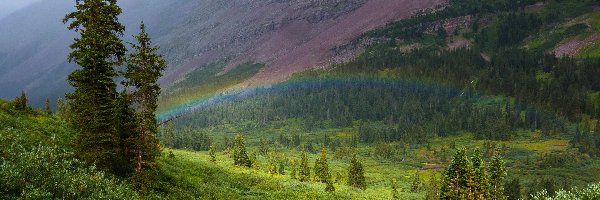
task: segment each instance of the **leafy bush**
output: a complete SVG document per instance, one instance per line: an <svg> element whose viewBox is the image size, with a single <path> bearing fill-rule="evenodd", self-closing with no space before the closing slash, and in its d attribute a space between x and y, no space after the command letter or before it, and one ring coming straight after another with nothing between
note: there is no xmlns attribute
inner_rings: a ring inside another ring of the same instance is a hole
<svg viewBox="0 0 600 200"><path fill-rule="evenodd" d="M596 183L594 184L590 184L588 187L580 189L575 189L572 191L559 190L553 197L548 194L548 192L544 191L539 192L536 194L532 195L531 199L534 200L583 200L600 199L600 184Z"/></svg>
<svg viewBox="0 0 600 200"><path fill-rule="evenodd" d="M76 159L70 151L69 141L72 134L66 123L57 118L33 112L29 114L20 113L13 110L0 111L0 163L0 199L138 199L138 195L126 184Z"/></svg>

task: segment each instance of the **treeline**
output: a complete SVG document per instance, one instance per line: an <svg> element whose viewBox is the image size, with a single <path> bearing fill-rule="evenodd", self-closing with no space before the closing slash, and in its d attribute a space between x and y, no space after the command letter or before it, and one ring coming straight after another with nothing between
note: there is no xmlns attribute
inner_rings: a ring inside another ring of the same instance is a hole
<svg viewBox="0 0 600 200"><path fill-rule="evenodd" d="M530 107L516 103L510 99L482 96L469 89L458 89L446 86L414 82L405 82L376 75L365 75L363 80L357 78L328 81L325 75L323 79L304 83L302 90L295 86L281 86L293 88L285 92L268 93L239 101L227 102L207 108L181 118L176 121L178 128L192 123L195 128L202 128L228 124L236 124L244 131L268 126L272 122L291 119L301 119L303 131L308 131L329 128L357 127L359 131L357 138L363 143L402 141L408 143L423 143L436 136L451 136L462 130L473 132L478 139L509 140L515 136L514 130L520 128L532 130L541 129L548 136L565 131L564 121L549 113L538 111Z"/></svg>
<svg viewBox="0 0 600 200"><path fill-rule="evenodd" d="M516 44L526 37L528 33L532 33L536 32L538 28L556 23L568 18L574 17L592 11L592 7L600 4L597 0L568 1L562 0L551 0L547 1L533 0L490 0L486 1L474 0L451 0L447 6L441 10L428 10L408 19L392 23L382 28L365 33L362 37L381 38L385 38L393 40L400 39L405 43L424 42L428 36L436 36L444 38L445 32L440 32L440 22L457 17L470 16L473 18L469 37L475 36L478 44L493 42L480 47L486 47L486 50L496 50L495 48ZM480 21L486 19L492 19L498 15L499 20L494 21L479 34L480 25ZM523 12L527 7L537 3L543 3L543 7L539 11L531 12ZM431 29L439 31L437 32L426 32Z"/></svg>
<svg viewBox="0 0 600 200"><path fill-rule="evenodd" d="M451 0L447 6L441 10L428 10L408 19L392 23L383 28L368 32L363 35L365 37L380 38L382 37L395 39L396 38L401 39L406 42L412 42L421 40L429 34L425 31L432 26L435 22L452 18L470 15L478 16L498 12L513 11L524 8L524 7L541 1L537 0L493 0L489 1L471 0ZM438 27L432 27L437 29Z"/></svg>
<svg viewBox="0 0 600 200"><path fill-rule="evenodd" d="M205 131L198 129L194 129L189 126L176 130L171 124L166 124L162 129L162 130L158 132L157 137L161 142L161 145L168 147L179 149L189 149L197 151L206 151L210 148L213 143L212 139L208 135Z"/></svg>

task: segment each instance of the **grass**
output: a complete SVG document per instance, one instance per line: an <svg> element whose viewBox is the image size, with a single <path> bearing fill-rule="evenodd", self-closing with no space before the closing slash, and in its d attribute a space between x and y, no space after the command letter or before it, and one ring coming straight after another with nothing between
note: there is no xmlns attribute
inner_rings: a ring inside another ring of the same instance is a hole
<svg viewBox="0 0 600 200"><path fill-rule="evenodd" d="M400 142L390 142L395 149L394 157L388 158L377 157L375 153L377 144L360 144L350 152L356 152L364 166L368 188L365 192L345 186L349 157L340 156L340 152L328 149L329 166L336 184L336 192L347 193L353 198L360 199L387 199L391 193L391 178L397 179L404 199L422 199L427 191L410 192L415 173L419 173L423 183L427 185L431 176L441 177L445 167L454 154L453 147L467 147L470 153L476 148L481 148L484 153L486 145L493 143L498 147L502 147L510 176L520 178L524 188L523 193L531 193L542 189L535 185L541 178L552 178L560 183L559 187L584 186L590 183L600 180L600 175L592 172L600 169L600 161L587 157L571 147L567 137L545 138L539 134L541 130L516 130L518 136L510 141L495 141L477 140L472 133L465 132L449 137L438 137L431 140L427 143L407 145ZM270 177L267 173L269 156L285 164L286 174L290 173L289 169L291 160L299 160L300 151L298 147L289 147L275 142L282 134L286 137L293 133L299 133L302 142L305 146L309 144L313 150L309 151L309 163L311 167L318 156L319 150L325 145L321 142L326 135L333 141L338 139L344 142L351 139L358 131L356 127L315 129L307 130L302 128L303 121L299 118L273 122L265 126L252 129L247 129L244 122L216 126L205 129L218 146L223 143L221 139L225 137L232 138L234 134L241 133L245 136L248 153L257 153L258 169L243 169L232 166L232 159L222 152L218 154L219 163L215 165L209 165L207 152L174 151L176 155L182 154L183 159L189 159L202 165L220 168L224 174L252 174L259 177L270 179L283 185L303 184L317 192L324 191L324 185L315 183L301 183L286 176L280 176ZM260 155L262 142L267 142L268 154ZM402 156L402 146L407 146L406 156ZM267 195L257 195L264 199L272 198ZM488 101L499 101L497 98ZM385 122L380 124L385 127Z"/></svg>
<svg viewBox="0 0 600 200"><path fill-rule="evenodd" d="M591 45L587 46L580 51L577 55L578 58L596 58L600 57L600 41L596 41Z"/></svg>
<svg viewBox="0 0 600 200"><path fill-rule="evenodd" d="M301 182L292 179L287 175L269 175L266 171L266 167L261 165L258 169L237 167L233 165L232 160L228 155L221 152L217 154L217 163L210 163L207 152L194 152L183 150L166 149L165 152L170 151L174 152L175 158L164 156L160 158L162 186L168 191L164 195L171 199L191 198L198 199L312 199L389 199L391 192L386 183L376 183L370 181L371 188L364 191L347 186L338 183L334 184L336 191L332 193L325 192L325 185L321 183L309 182ZM421 196L417 194L403 193L404 197L411 199ZM341 164L337 162L330 163L334 171L339 170ZM367 177L380 174L367 173ZM372 163L366 163L365 167L369 168ZM384 166L379 167L383 170L388 169ZM315 159L313 154L311 160Z"/></svg>

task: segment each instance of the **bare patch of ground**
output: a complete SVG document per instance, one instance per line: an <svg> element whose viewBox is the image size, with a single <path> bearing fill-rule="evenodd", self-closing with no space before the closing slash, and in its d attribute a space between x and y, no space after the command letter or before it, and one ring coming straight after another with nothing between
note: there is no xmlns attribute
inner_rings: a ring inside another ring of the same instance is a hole
<svg viewBox="0 0 600 200"><path fill-rule="evenodd" d="M468 49L472 47L472 41L462 37L453 37L448 40L448 47L446 47L450 50L460 49L463 48Z"/></svg>
<svg viewBox="0 0 600 200"><path fill-rule="evenodd" d="M568 57L573 57L585 47L591 45L595 42L599 40L600 40L600 33L594 33L586 37L583 37L579 36L572 38L568 39L557 46L553 51L553 52L556 56L563 57L570 56Z"/></svg>

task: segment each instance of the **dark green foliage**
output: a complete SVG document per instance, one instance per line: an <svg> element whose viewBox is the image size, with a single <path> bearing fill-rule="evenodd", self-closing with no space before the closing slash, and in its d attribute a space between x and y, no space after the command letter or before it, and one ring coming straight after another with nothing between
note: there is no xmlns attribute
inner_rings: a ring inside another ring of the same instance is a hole
<svg viewBox="0 0 600 200"><path fill-rule="evenodd" d="M106 173L75 158L71 144L74 134L73 130L61 119L53 116L49 116L42 112L33 110L29 112L12 112L12 108L3 108L0 104L0 199L139 199L138 195L129 184L121 181L110 174ZM4 100L0 100L1 105Z"/></svg>
<svg viewBox="0 0 600 200"><path fill-rule="evenodd" d="M499 49L508 46L519 45L523 39L536 32L538 28L542 25L542 21L536 14L524 13L514 14L516 13L511 13L505 16L502 16L496 25L485 28L477 38L476 41L481 48L492 50Z"/></svg>
<svg viewBox="0 0 600 200"><path fill-rule="evenodd" d="M161 142L162 145L168 147L176 147L175 145L180 137L177 137L176 134L175 130L172 123L167 123L161 126L161 130L159 133L158 137Z"/></svg>
<svg viewBox="0 0 600 200"><path fill-rule="evenodd" d="M20 96L16 97L15 96L14 103L14 108L17 110L25 111L28 107L28 99L26 93L23 91L22 91Z"/></svg>
<svg viewBox="0 0 600 200"><path fill-rule="evenodd" d="M114 67L122 64L125 56L126 49L120 38L125 27L117 21L121 11L115 0L77 0L75 11L66 15L63 22L69 23L68 28L79 32L79 36L70 47L73 51L69 55L69 61L74 62L81 67L70 74L68 78L69 83L75 88L74 92L67 95L73 112L70 120L77 133L76 146L78 157L103 169L110 169L114 168L115 159L119 157L119 145L118 136L115 129L113 111L114 103L117 96L116 85L113 80L117 74Z"/></svg>
<svg viewBox="0 0 600 200"><path fill-rule="evenodd" d="M21 94L20 98L20 102L19 109L21 110L25 110L28 106L28 98L26 93L24 92L26 91L22 91Z"/></svg>
<svg viewBox="0 0 600 200"><path fill-rule="evenodd" d="M297 171L298 165L296 160L292 160L291 163L291 170L290 175L291 179L295 179L299 178L297 176Z"/></svg>
<svg viewBox="0 0 600 200"><path fill-rule="evenodd" d="M207 151L213 143L213 139L208 135L206 131L195 129L188 125L180 129L176 130L172 123L168 123L163 125L161 130L157 136L161 142L161 145L168 147L182 149L191 149L197 151ZM231 149L232 145L227 138L225 146Z"/></svg>
<svg viewBox="0 0 600 200"><path fill-rule="evenodd" d="M278 169L278 173L281 175L285 175L285 166L283 162L280 162L279 165Z"/></svg>
<svg viewBox="0 0 600 200"><path fill-rule="evenodd" d="M327 152L325 148L323 148L320 154L320 156L315 162L315 164L313 169L315 174L313 175L315 176L314 181L317 182L327 183L330 178L330 174L328 165L327 156Z"/></svg>
<svg viewBox="0 0 600 200"><path fill-rule="evenodd" d="M440 198L443 199L475 199L474 180L473 164L468 158L466 154L466 150L463 148L458 148L456 152L444 175L444 180L441 185Z"/></svg>
<svg viewBox="0 0 600 200"><path fill-rule="evenodd" d="M496 151L495 155L492 158L490 162L489 171L490 189L489 190L491 199L507 199L504 192L504 188L505 180L507 173L506 169L504 165L504 162L500 155L500 151Z"/></svg>
<svg viewBox="0 0 600 200"><path fill-rule="evenodd" d="M348 172L348 185L354 187L364 190L365 190L367 186L364 174L364 170L362 164L356 157L356 155L354 155L351 160L350 165Z"/></svg>
<svg viewBox="0 0 600 200"><path fill-rule="evenodd" d="M135 143L138 136L137 129L138 131L138 124L135 119L135 110L130 106L132 102L130 94L129 96L124 90L115 101L114 113L115 119L115 129L118 135L119 155L115 157L114 171L117 174L124 177L129 176L134 170L134 163L136 151L135 150Z"/></svg>
<svg viewBox="0 0 600 200"><path fill-rule="evenodd" d="M244 137L239 134L235 136L233 151L233 153L234 165L246 167L252 167L252 163L246 152L245 141Z"/></svg>
<svg viewBox="0 0 600 200"><path fill-rule="evenodd" d="M473 164L474 176L474 189L475 199L487 199L490 197L489 192L490 185L489 184L488 176L486 172L485 162L482 157L481 153L479 149L476 149L471 160Z"/></svg>
<svg viewBox="0 0 600 200"><path fill-rule="evenodd" d="M507 197L508 200L516 200L521 199L521 189L522 191L520 180L519 178L513 178L512 180L506 183L505 188L505 193Z"/></svg>
<svg viewBox="0 0 600 200"><path fill-rule="evenodd" d="M141 173L145 169L152 169L156 167L155 159L160 153L159 141L156 137L158 130L158 126L154 114L156 110L157 106L158 97L160 93L160 87L157 82L162 75L162 71L166 68L166 64L162 56L157 54L158 47L152 46L151 40L146 32L143 21L140 26L140 34L133 37L136 39L137 44L130 43L134 52L129 55L127 61L127 69L124 75L125 78L124 85L133 90L130 95L132 96L132 105L135 105L135 118L139 126L137 138L134 140L136 157L135 162L135 169L137 173Z"/></svg>
<svg viewBox="0 0 600 200"><path fill-rule="evenodd" d="M308 157L305 151L302 151L300 160L299 169L299 180L302 182L310 181L310 168L308 162Z"/></svg>

